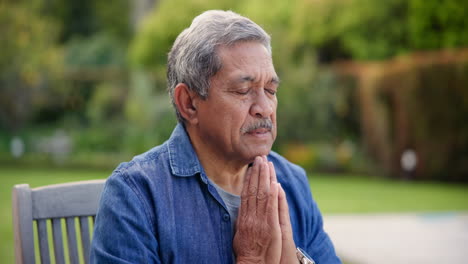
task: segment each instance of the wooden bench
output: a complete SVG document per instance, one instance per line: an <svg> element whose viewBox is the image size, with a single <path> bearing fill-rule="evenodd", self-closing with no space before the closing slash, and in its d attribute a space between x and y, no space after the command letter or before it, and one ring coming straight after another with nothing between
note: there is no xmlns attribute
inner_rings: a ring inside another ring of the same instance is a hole
<svg viewBox="0 0 468 264"><path fill-rule="evenodd" d="M35 263L34 221L36 222L39 253L42 264L51 263L51 257L55 258L55 264L65 263L65 252L68 251L69 263L79 263L79 247L82 253L81 257L85 263L89 263L89 256L92 227L97 210L100 197L105 180L93 180L51 185L31 189L28 184L14 185L12 195L12 201L15 247L16 263ZM68 247L64 250L64 240L68 241ZM65 222L64 226L65 233L62 232L62 222ZM81 240L77 241L77 233L79 232ZM48 234L52 237L53 241L49 242ZM49 243L54 247L49 248ZM79 224L75 226L76 220Z"/></svg>

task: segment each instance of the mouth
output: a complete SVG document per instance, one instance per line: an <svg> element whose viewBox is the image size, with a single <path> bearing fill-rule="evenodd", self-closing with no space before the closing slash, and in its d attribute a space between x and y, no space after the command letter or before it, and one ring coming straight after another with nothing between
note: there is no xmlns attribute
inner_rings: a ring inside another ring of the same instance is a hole
<svg viewBox="0 0 468 264"><path fill-rule="evenodd" d="M260 135L268 133L272 130L271 129L265 128L256 128L258 129L254 129L247 132L247 134L256 135Z"/></svg>

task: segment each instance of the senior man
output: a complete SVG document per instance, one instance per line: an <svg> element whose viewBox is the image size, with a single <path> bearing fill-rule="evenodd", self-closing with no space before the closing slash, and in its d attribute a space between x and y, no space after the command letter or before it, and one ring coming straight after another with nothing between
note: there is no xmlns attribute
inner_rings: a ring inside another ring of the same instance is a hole
<svg viewBox="0 0 468 264"><path fill-rule="evenodd" d="M304 170L270 150L276 136L277 91L279 80L272 63L270 37L263 29L249 19L229 11L207 11L195 18L190 26L177 37L168 57L168 88L179 122L167 142L135 157L132 161L120 164L106 182L96 219L91 254L91 263L310 263L329 264L340 263L331 241L323 229L321 213L312 197Z"/></svg>

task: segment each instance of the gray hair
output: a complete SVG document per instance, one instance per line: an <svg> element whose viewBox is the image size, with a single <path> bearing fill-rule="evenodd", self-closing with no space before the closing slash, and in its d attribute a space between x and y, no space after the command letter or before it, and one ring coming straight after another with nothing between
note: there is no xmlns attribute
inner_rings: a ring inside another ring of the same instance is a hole
<svg viewBox="0 0 468 264"><path fill-rule="evenodd" d="M221 68L221 61L216 52L218 47L222 45L231 46L238 42L245 41L256 41L264 45L271 54L270 36L258 25L249 19L231 11L211 10L205 12L194 18L191 25L180 33L176 39L168 56L168 68L167 72L168 86L168 91L175 109L178 121L183 124L184 120L176 106L174 99L174 91L177 84L182 83L186 84L191 90L195 92L203 99L208 98L208 89L210 85L210 78L216 74Z"/></svg>

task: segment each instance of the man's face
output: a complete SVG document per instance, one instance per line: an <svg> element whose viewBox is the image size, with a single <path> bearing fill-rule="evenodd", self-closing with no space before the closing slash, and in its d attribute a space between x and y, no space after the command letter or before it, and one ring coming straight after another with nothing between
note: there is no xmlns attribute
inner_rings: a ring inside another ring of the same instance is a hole
<svg viewBox="0 0 468 264"><path fill-rule="evenodd" d="M197 106L200 134L203 144L207 145L216 155L220 155L229 160L235 159L244 162L251 162L256 156L268 154L276 137L276 115L277 101L276 94L279 81L274 69L270 54L264 46L257 42L241 42L229 47L223 46L217 49L222 66L219 72L211 78L208 98L204 100Z"/></svg>

